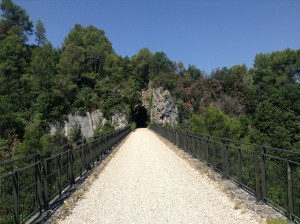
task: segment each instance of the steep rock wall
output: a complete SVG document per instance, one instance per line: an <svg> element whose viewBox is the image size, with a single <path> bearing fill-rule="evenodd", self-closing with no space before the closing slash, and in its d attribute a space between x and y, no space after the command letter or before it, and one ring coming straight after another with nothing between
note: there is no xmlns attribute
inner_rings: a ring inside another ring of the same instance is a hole
<svg viewBox="0 0 300 224"><path fill-rule="evenodd" d="M128 124L128 115L125 109L123 110L119 113L115 113L112 117L112 123L115 128L115 130L116 130L126 127Z"/></svg>
<svg viewBox="0 0 300 224"><path fill-rule="evenodd" d="M169 124L173 126L177 124L178 124L178 110L170 92L168 90L164 90L162 89L164 88L160 87L159 88L151 89L142 92L142 105L149 110L150 110L150 116L151 122L154 122L160 124Z"/></svg>
<svg viewBox="0 0 300 224"><path fill-rule="evenodd" d="M73 126L78 125L84 138L88 138L93 137L93 134L98 125L102 125L102 126L108 121L100 110L96 110L92 112L87 112L83 114L81 113L69 114L67 119L61 123L55 122L51 124L50 124L48 133L51 135L55 134L60 128L58 127L61 127L62 134L67 137L71 136L70 135L71 130ZM128 117L125 110L120 113L115 113L112 118L111 121L114 126L116 130L124 127L127 126L128 122Z"/></svg>

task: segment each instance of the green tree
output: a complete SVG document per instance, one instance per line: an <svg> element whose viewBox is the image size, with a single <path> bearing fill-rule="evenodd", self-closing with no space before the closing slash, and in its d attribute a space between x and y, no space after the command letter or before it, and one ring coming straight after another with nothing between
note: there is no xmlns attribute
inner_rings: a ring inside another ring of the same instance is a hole
<svg viewBox="0 0 300 224"><path fill-rule="evenodd" d="M8 146L6 140L1 138L0 136L0 163L5 161L10 155L8 155Z"/></svg>
<svg viewBox="0 0 300 224"><path fill-rule="evenodd" d="M37 43L37 46L43 46L47 43L47 39L45 35L46 31L45 27L44 26L44 25L40 19L38 19L36 24L35 31L36 38L35 39Z"/></svg>
<svg viewBox="0 0 300 224"><path fill-rule="evenodd" d="M135 84L134 85L135 90L137 91L144 88L147 88L149 81L149 68L153 55L149 49L148 48L144 48L140 50L139 50L138 54L133 56L130 60L130 66L132 70L132 77Z"/></svg>
<svg viewBox="0 0 300 224"><path fill-rule="evenodd" d="M26 128L26 132L24 136L24 139L21 146L21 151L22 155L26 156L27 155L32 154L37 151L42 151L48 148L48 139L44 129L43 128L39 120L33 120Z"/></svg>
<svg viewBox="0 0 300 224"><path fill-rule="evenodd" d="M74 97L78 90L78 83L77 83L80 78L81 75L84 71L85 59L84 48L76 46L75 44L70 44L65 47L63 52L59 60L59 64L57 66L59 73L57 77L57 84L58 88L64 92L65 97L72 101Z"/></svg>
<svg viewBox="0 0 300 224"><path fill-rule="evenodd" d="M71 127L70 134L70 142L76 142L82 139L83 137L81 130L81 127L79 123L77 122Z"/></svg>
<svg viewBox="0 0 300 224"><path fill-rule="evenodd" d="M0 22L0 33L5 34L17 34L20 38L21 40L25 41L28 39L26 35L26 34L31 35L33 31L33 26L32 21L29 20L29 16L27 15L26 11L19 6L15 4L10 0L2 0L0 7L3 13L2 14L2 18Z"/></svg>
<svg viewBox="0 0 300 224"><path fill-rule="evenodd" d="M164 87L162 88L171 90L175 88L176 84L177 75L176 74L176 64L170 61L166 54L163 52L157 52L153 55L149 68L149 78L152 82L154 87Z"/></svg>
<svg viewBox="0 0 300 224"><path fill-rule="evenodd" d="M54 87L56 75L56 65L58 61L58 54L56 50L52 46L49 42L42 47L34 47L31 51L31 60L29 68L25 71L26 73L21 76L20 80L22 88L23 96L23 103L25 108L29 108L34 105L39 95L45 92L50 91L50 89Z"/></svg>
<svg viewBox="0 0 300 224"><path fill-rule="evenodd" d="M199 71L201 70L195 67L197 66L193 65L189 65L187 71L194 79L198 79L203 76L201 71Z"/></svg>
<svg viewBox="0 0 300 224"><path fill-rule="evenodd" d="M12 111L22 111L24 108L23 101L23 97L22 86L20 80L21 75L24 74L28 66L27 60L27 50L19 39L16 35L11 35L0 42L0 95L5 96L9 99L9 101L12 106Z"/></svg>
<svg viewBox="0 0 300 224"><path fill-rule="evenodd" d="M50 91L45 91L38 96L34 107L35 111L39 116L39 118L43 121L50 121L54 119L61 119L62 117L70 112L70 103L68 99L67 99L62 91L57 89L54 89Z"/></svg>
<svg viewBox="0 0 300 224"><path fill-rule="evenodd" d="M39 48L34 48L32 51L31 61L29 70L30 78L34 83L34 84L35 91L45 91L51 89L54 85L56 83L54 83L56 75L56 66L58 62L59 57L58 52L54 49L50 43L48 43Z"/></svg>
<svg viewBox="0 0 300 224"><path fill-rule="evenodd" d="M297 142L300 140L299 132L300 134L299 118L296 117L294 111L288 109L282 110L268 101L264 101L257 106L256 112L253 117L252 124L254 128L250 133L252 142L260 144L264 144L279 148L290 149L292 144Z"/></svg>
<svg viewBox="0 0 300 224"><path fill-rule="evenodd" d="M88 66L90 72L101 74L103 73L103 69L107 55L114 53L112 47L111 43L105 35L104 31L93 26L84 27L76 23L74 27L70 32L66 38L63 44L63 51L68 45L72 44L77 47L81 47L84 49L85 57L85 61Z"/></svg>
<svg viewBox="0 0 300 224"><path fill-rule="evenodd" d="M300 61L299 57L300 53L300 49L295 51L290 49L287 49L283 51L275 51L271 53L265 54L261 53L256 55L254 62L254 66L255 70L253 78L255 84L260 84L264 85L272 84L281 85L287 82L291 83L295 83L299 79L300 69Z"/></svg>
<svg viewBox="0 0 300 224"><path fill-rule="evenodd" d="M203 115L197 116L198 115L193 115L191 119L192 127L191 126L192 131L198 132L202 134L206 134L214 136L221 137L229 138L238 140L240 136L241 126L239 121L226 115L221 111L214 107L209 107L204 111Z"/></svg>
<svg viewBox="0 0 300 224"><path fill-rule="evenodd" d="M164 52L156 52L152 58L149 70L150 74L150 78L155 78L153 77L158 76L163 73L168 73L175 70L173 63L172 63Z"/></svg>
<svg viewBox="0 0 300 224"><path fill-rule="evenodd" d="M73 104L73 109L74 113L76 111L83 113L87 111L91 111L93 109L97 109L97 99L95 95L93 95L93 92L91 88L87 87L83 87L80 92L76 95L76 98Z"/></svg>
<svg viewBox="0 0 300 224"><path fill-rule="evenodd" d="M182 73L186 72L186 70L183 63L180 61L176 64L176 68L178 69L176 69L179 74L184 74Z"/></svg>

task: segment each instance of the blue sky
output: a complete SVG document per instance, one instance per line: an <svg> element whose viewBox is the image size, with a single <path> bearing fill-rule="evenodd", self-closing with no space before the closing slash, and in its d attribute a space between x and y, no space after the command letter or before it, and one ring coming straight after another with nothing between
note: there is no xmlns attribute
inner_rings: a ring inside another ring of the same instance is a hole
<svg viewBox="0 0 300 224"><path fill-rule="evenodd" d="M196 65L200 69L210 73L212 69L225 66L230 67L237 64L245 63L248 67L252 67L255 55L261 52L265 53L288 48L300 49L300 1L292 0L278 1L272 0L209 0L204 1L188 0L154 0L150 1L142 0L107 0L103 1L89 0L12 0L25 9L34 23L39 17L46 26L48 40L56 47L60 47L65 37L76 22L84 26L93 25L104 30L117 54L132 56L137 53L140 48L147 47L153 52L164 51L172 61L182 61L186 67L190 64Z"/></svg>

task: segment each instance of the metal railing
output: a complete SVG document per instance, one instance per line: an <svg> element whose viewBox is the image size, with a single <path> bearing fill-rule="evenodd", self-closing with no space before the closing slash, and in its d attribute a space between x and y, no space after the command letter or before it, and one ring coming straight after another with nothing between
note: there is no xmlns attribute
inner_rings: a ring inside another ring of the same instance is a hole
<svg viewBox="0 0 300 224"><path fill-rule="evenodd" d="M62 195L63 191L75 184L76 178L82 176L92 168L99 161L117 144L127 135L130 133L130 127L126 128L99 136L100 138L84 140L40 152L15 160L0 164L0 223L6 224L11 223L24 223L35 214L39 212L41 213L49 209L54 198Z"/></svg>
<svg viewBox="0 0 300 224"><path fill-rule="evenodd" d="M255 195L257 201L262 201L270 205L284 213L288 218L300 221L300 153L286 150L243 142L234 140L206 135L202 135L198 133L186 132L156 125L152 125L152 129L157 133L193 156L200 160L205 162L214 169L222 174L222 177L230 179L242 188Z"/></svg>

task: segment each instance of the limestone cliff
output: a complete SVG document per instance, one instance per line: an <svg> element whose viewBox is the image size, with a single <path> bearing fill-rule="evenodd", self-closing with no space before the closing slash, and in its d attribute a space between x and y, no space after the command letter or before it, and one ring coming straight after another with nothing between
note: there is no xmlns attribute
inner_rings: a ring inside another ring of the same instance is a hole
<svg viewBox="0 0 300 224"><path fill-rule="evenodd" d="M150 110L150 116L151 122L154 122L160 124L169 124L173 126L174 125L178 124L178 110L175 104L170 92L168 90L164 90L162 89L164 88L160 87L159 88L149 89L147 91L143 91L141 95L142 95L142 105L149 110Z"/></svg>
<svg viewBox="0 0 300 224"><path fill-rule="evenodd" d="M98 125L102 125L102 126L108 121L100 110L96 110L92 112L87 112L83 114L76 113L74 114L69 114L67 119L61 123L55 122L51 123L49 127L49 134L53 135L57 132L59 128L57 127L61 126L62 130L62 134L67 137L69 137L71 129L74 125L78 125L84 138L88 138L93 137L93 134ZM128 123L128 117L125 111L125 110L120 113L116 113L112 116L111 122L115 129L119 129L125 127Z"/></svg>
<svg viewBox="0 0 300 224"><path fill-rule="evenodd" d="M116 112L112 117L112 124L115 128L115 130L116 130L126 127L128 124L128 115L125 109L124 109L120 112Z"/></svg>

